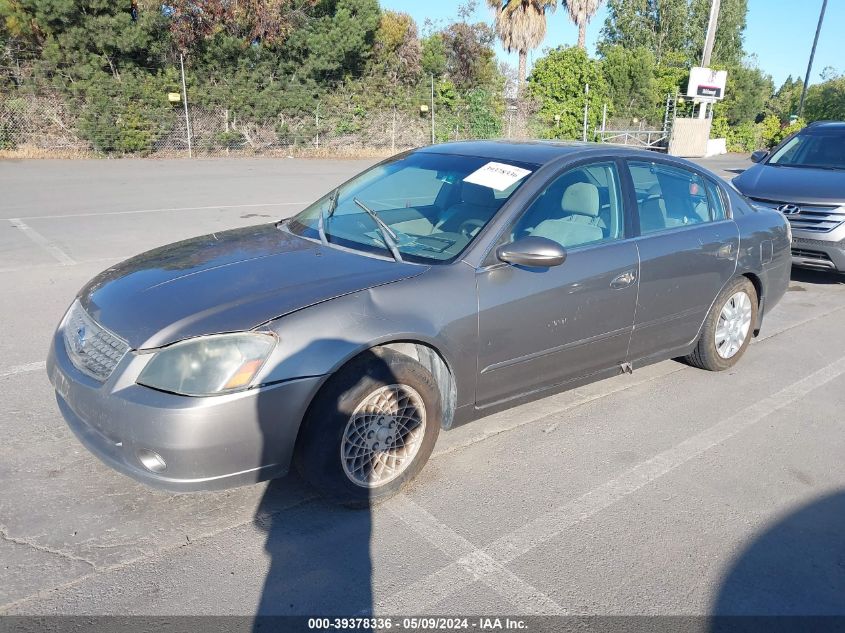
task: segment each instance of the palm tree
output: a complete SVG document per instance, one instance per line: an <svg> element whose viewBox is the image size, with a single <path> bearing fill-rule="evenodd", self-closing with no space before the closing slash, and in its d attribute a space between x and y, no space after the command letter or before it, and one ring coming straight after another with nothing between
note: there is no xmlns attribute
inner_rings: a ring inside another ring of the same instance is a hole
<svg viewBox="0 0 845 633"><path fill-rule="evenodd" d="M505 48L509 52L516 50L519 55L519 60L517 94L521 93L526 81L528 51L540 45L546 34L546 10L554 12L558 0L487 0L489 6L495 10L496 18L496 31Z"/></svg>
<svg viewBox="0 0 845 633"><path fill-rule="evenodd" d="M561 0L562 4L568 11L571 21L578 26L579 33L578 38L578 46L583 49L586 49L586 33L587 25L597 11L602 1L603 0Z"/></svg>

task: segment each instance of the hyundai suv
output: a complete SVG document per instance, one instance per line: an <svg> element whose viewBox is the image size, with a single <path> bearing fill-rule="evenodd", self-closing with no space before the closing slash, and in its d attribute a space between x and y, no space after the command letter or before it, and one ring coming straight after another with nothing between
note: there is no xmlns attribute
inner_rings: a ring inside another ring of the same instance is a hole
<svg viewBox="0 0 845 633"><path fill-rule="evenodd" d="M845 272L845 122L816 122L786 139L771 151L760 150L751 155L751 160L756 164L734 179L733 183L740 192L749 197L754 205L763 208L776 209L784 214L789 221L793 232L792 259L796 266Z"/></svg>

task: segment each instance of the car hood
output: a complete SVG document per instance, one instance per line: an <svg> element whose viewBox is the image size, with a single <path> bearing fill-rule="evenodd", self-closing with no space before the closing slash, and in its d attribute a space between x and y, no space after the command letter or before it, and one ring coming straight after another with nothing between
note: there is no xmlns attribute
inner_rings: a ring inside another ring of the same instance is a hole
<svg viewBox="0 0 845 633"><path fill-rule="evenodd" d="M734 184L744 194L750 197L786 203L829 205L845 204L845 171L825 170L819 169L770 166L763 164L753 166L734 179Z"/></svg>
<svg viewBox="0 0 845 633"><path fill-rule="evenodd" d="M251 329L267 321L332 298L418 275L427 267L379 259L322 245L293 235L273 224L268 224L206 235L165 246L134 257L106 270L90 281L79 294L81 303L96 321L127 341L134 349L157 347L194 336Z"/></svg>

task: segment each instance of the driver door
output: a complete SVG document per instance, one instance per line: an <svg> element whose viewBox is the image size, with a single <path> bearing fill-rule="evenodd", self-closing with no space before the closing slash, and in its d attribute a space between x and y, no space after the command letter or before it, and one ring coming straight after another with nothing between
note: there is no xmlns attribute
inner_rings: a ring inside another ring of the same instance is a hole
<svg viewBox="0 0 845 633"><path fill-rule="evenodd" d="M479 337L477 406L482 407L577 379L625 362L635 314L639 271L636 245L627 238L622 190L617 163L609 160L573 167L557 177L518 219L502 243L533 235L545 237L563 245L568 257L559 267L530 268L498 262L477 271L479 306Z"/></svg>

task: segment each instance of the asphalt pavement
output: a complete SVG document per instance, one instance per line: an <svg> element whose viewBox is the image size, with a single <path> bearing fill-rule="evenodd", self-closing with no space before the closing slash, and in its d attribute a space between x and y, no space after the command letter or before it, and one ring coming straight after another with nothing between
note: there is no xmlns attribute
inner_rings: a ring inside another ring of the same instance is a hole
<svg viewBox="0 0 845 633"><path fill-rule="evenodd" d="M0 161L0 289L3 332L0 351L0 614L422 614L590 614L594 615L845 614L845 277L796 270L786 298L767 316L762 333L736 368L718 375L668 361L497 414L441 435L433 457L417 481L399 496L369 510L353 511L325 504L295 477L223 492L175 495L147 489L102 465L79 444L62 421L43 367L52 331L79 288L95 273L126 257L181 238L284 218L374 161L271 159L214 160ZM748 166L746 157L728 156L702 162L727 177Z"/></svg>

